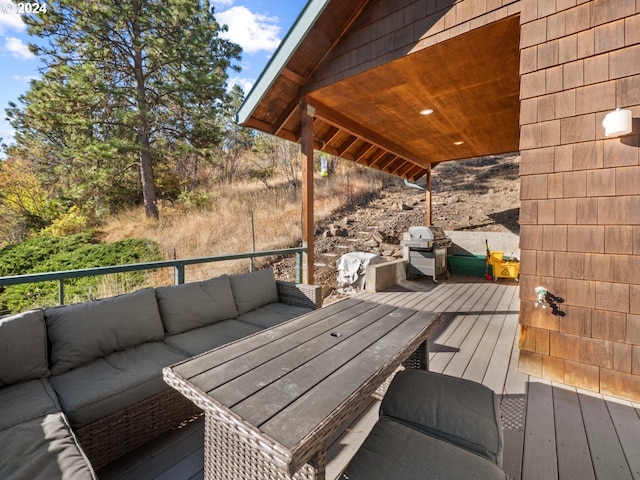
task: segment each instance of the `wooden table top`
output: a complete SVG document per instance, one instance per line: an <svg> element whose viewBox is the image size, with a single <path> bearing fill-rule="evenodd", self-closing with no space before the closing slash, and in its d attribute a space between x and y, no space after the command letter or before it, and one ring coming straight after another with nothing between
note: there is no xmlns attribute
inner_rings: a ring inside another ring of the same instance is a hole
<svg viewBox="0 0 640 480"><path fill-rule="evenodd" d="M423 343L440 322L441 315L350 298L333 304L185 361L165 369L165 378L171 377L194 390L201 401L193 400L206 411L210 405L227 410L291 453L290 460L291 471L296 471L332 432L337 423L351 408L376 390L377 386Z"/></svg>

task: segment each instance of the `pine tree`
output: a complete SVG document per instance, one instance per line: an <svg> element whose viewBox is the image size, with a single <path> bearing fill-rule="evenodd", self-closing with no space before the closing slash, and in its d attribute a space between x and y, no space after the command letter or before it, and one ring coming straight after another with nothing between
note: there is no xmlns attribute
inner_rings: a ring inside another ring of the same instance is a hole
<svg viewBox="0 0 640 480"><path fill-rule="evenodd" d="M198 150L220 144L223 135L216 120L219 108L227 102L226 85L228 69L237 69L232 62L240 57L240 47L218 36L226 28L217 23L207 0L55 0L48 3L47 12L23 17L30 33L43 41L30 47L44 62L42 78L32 82L30 89L21 99L21 106L11 105L7 112L16 133L16 143L25 154L34 143L39 145L44 158L35 159L43 169L58 177L69 193L80 184L86 191L77 197L91 199L104 194L116 203L119 190L125 193L133 175L137 175L147 216L159 217L154 166L173 151Z"/></svg>

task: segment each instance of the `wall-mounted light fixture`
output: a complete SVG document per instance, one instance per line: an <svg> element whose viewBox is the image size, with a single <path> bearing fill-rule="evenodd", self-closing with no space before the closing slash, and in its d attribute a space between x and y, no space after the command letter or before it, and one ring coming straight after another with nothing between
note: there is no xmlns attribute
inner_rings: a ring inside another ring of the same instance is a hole
<svg viewBox="0 0 640 480"><path fill-rule="evenodd" d="M605 137L616 137L629 134L632 130L632 114L631 110L617 108L616 110L608 113L605 117L602 123L605 130Z"/></svg>

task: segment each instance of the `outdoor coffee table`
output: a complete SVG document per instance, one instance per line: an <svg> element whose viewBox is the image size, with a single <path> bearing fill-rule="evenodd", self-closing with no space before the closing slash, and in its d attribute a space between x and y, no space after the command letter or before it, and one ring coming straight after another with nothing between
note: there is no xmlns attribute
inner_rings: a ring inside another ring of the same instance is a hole
<svg viewBox="0 0 640 480"><path fill-rule="evenodd" d="M325 479L326 441L354 413L371 401L370 397L399 366L426 369L428 360L427 340L430 334L441 322L441 314L419 311L350 298L341 301L164 369L164 381L191 400L205 412L205 479Z"/></svg>

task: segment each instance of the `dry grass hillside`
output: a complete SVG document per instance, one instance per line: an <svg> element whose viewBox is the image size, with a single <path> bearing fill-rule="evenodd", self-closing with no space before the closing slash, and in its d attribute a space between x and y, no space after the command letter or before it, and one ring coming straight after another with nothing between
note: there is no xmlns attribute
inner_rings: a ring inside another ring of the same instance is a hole
<svg viewBox="0 0 640 480"><path fill-rule="evenodd" d="M301 207L299 194L285 181L271 187L259 182L224 185L211 193L211 205L204 209L186 212L173 205L162 205L160 222L147 221L142 209L127 210L110 219L103 228L102 240L111 241L133 237L151 239L159 244L165 258L186 258L247 252L254 250L267 250L299 246L301 237ZM329 292L335 287L335 261L346 251L368 251L387 256L397 256L400 239L409 226L424 224L426 213L425 192L406 185L398 179L345 162L328 178L317 177L315 188L316 238L316 282L326 286ZM433 170L433 223L448 230L511 231L518 233L519 195L518 167L520 157L512 156L443 163ZM187 282L248 268L248 260L187 267ZM274 266L278 278L294 280L295 270L293 258L268 258L259 260L258 264L268 263ZM157 284L171 282L173 273L166 271L153 282Z"/></svg>
<svg viewBox="0 0 640 480"><path fill-rule="evenodd" d="M178 206L169 204L161 205L161 218L158 222L146 219L143 208L128 209L110 218L101 229L101 240L108 242L129 238L147 238L158 243L165 259L188 258L277 249L299 246L301 238L301 210L299 186L297 191L287 182L271 182L269 187L258 181L221 185L212 193L210 205L203 209L186 211ZM385 176L375 171L355 166L342 166L336 175L325 178L317 176L315 188L315 212L318 222L322 223L334 212L350 204L360 204L382 189ZM233 272L248 268L248 260L187 267L187 281L202 279L224 272ZM164 283L172 278L170 272L162 272L163 277L154 283ZM256 260L260 263L275 261L269 258Z"/></svg>

